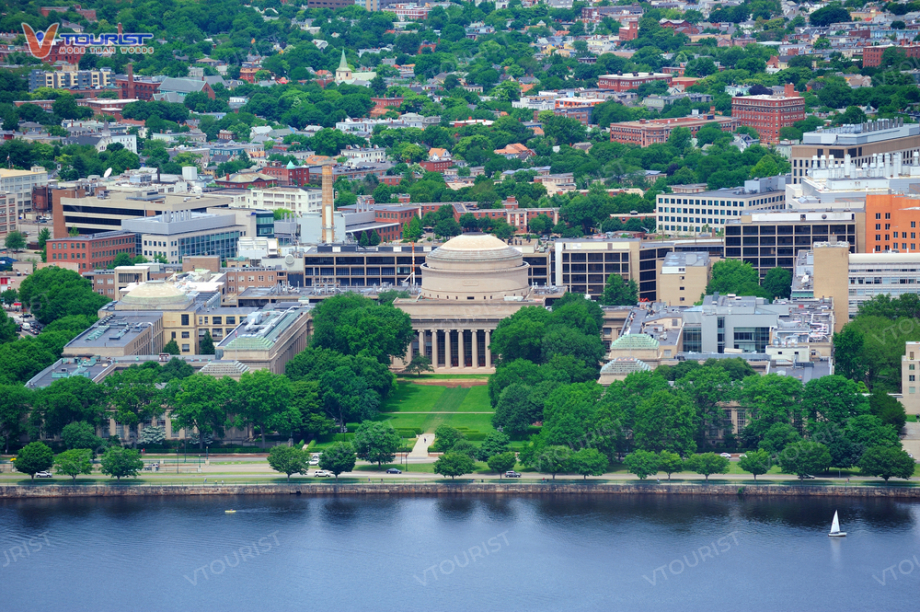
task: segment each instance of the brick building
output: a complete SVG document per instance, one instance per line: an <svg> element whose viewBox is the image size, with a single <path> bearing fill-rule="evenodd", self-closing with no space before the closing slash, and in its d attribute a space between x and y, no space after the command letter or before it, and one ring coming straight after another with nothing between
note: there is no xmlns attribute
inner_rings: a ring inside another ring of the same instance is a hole
<svg viewBox="0 0 920 612"><path fill-rule="evenodd" d="M742 125L754 128L758 133L761 143L776 144L780 139L780 130L784 127L790 127L795 123L805 119L805 100L796 93L792 84L786 84L783 94L770 95L736 96L732 98L732 116Z"/></svg>
<svg viewBox="0 0 920 612"><path fill-rule="evenodd" d="M163 77L143 77L136 79L133 74L133 64L127 64L127 72L125 76L119 76L115 78L115 85L121 89L121 99L131 99L135 98L144 101L152 101L154 94L158 93Z"/></svg>
<svg viewBox="0 0 920 612"><path fill-rule="evenodd" d="M613 90L617 92L621 92L637 88L643 84L658 81L663 81L670 86L672 79L672 75L661 73L633 72L632 73L603 75L598 78L598 85L599 89Z"/></svg>
<svg viewBox="0 0 920 612"><path fill-rule="evenodd" d="M712 108L709 114L668 119L642 120L616 123L610 124L610 142L619 142L629 144L636 144L642 147L646 147L652 144L667 142L673 130L680 127L688 128L694 137L702 126L712 123L718 123L723 131L730 132L736 129L740 124L736 118L716 116Z"/></svg>
<svg viewBox="0 0 920 612"><path fill-rule="evenodd" d="M917 197L894 194L868 194L866 198L866 252L887 252L918 253L918 242L917 235L920 230L920 201Z"/></svg>
<svg viewBox="0 0 920 612"><path fill-rule="evenodd" d="M875 67L880 66L884 51L890 48L895 48L904 53L907 58L913 59L920 58L920 45L888 45L886 46L869 46L863 47L862 54L864 67Z"/></svg>
<svg viewBox="0 0 920 612"><path fill-rule="evenodd" d="M69 237L57 239L49 239L46 244L47 252L47 259L48 263L65 262L77 262L81 271L89 271L101 268L105 268L114 263L116 256L120 253L125 253L132 257L136 256L136 238L134 233L119 230L73 237Z"/></svg>
<svg viewBox="0 0 920 612"><path fill-rule="evenodd" d="M309 184L309 168L305 166L294 166L291 161L286 165L276 162L270 162L261 169L261 173L276 178L278 186L287 186L291 185L302 186Z"/></svg>

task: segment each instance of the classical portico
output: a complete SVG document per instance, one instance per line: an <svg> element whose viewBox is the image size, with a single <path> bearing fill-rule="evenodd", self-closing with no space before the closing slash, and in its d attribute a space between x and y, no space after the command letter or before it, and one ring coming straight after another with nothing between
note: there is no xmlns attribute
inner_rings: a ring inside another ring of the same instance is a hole
<svg viewBox="0 0 920 612"><path fill-rule="evenodd" d="M429 357L436 373L494 373L493 357L489 349L492 334L500 321L512 315L524 306L544 306L544 296L534 294L528 283L528 271L521 252L493 236L484 234L464 234L452 239L428 255L422 267L422 285L419 297L395 300L394 305L410 315L416 335L406 359L395 361L394 368L401 369L413 356L421 353Z"/></svg>

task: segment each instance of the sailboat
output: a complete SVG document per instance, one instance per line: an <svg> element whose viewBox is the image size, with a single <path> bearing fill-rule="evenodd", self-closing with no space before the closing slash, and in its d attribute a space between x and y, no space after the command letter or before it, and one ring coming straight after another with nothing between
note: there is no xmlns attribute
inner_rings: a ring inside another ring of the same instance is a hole
<svg viewBox="0 0 920 612"><path fill-rule="evenodd" d="M837 510L835 512L830 532L828 537L844 537L847 535L846 532L842 532L840 529Z"/></svg>

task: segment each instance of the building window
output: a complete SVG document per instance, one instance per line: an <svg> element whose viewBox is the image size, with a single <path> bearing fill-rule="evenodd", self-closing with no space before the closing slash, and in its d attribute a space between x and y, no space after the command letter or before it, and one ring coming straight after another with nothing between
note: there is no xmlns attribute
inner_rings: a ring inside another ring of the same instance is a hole
<svg viewBox="0 0 920 612"><path fill-rule="evenodd" d="M182 344L182 349L181 347L182 352L189 352L190 350L190 345L188 344Z"/></svg>
<svg viewBox="0 0 920 612"><path fill-rule="evenodd" d="M181 325L185 326L190 324L189 319L189 315L187 314L182 314L181 317Z"/></svg>
<svg viewBox="0 0 920 612"><path fill-rule="evenodd" d="M190 337L190 332L186 331L182 331L184 332L181 332L181 338L184 339L189 339Z"/></svg>

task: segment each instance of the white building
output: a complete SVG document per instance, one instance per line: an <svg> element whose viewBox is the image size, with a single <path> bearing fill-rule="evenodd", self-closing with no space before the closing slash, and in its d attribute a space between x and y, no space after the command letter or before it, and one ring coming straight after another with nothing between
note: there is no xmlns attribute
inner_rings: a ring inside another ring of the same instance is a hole
<svg viewBox="0 0 920 612"><path fill-rule="evenodd" d="M348 159L347 164L351 166L360 166L369 163L381 163L385 161L387 157L385 149L376 146L363 148L357 147L353 147L349 145L346 149L342 150L340 154Z"/></svg>
<svg viewBox="0 0 920 612"><path fill-rule="evenodd" d="M48 185L48 173L42 166L33 166L30 170L0 169L0 192L7 193L7 206L14 206L19 215L32 210L32 187Z"/></svg>
<svg viewBox="0 0 920 612"><path fill-rule="evenodd" d="M307 189L298 187L288 186L289 187L257 188L249 190L249 196L246 203L246 207L267 210L285 209L292 211L297 216L308 213L317 213L321 210L322 202L322 194L321 189Z"/></svg>

